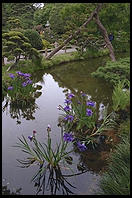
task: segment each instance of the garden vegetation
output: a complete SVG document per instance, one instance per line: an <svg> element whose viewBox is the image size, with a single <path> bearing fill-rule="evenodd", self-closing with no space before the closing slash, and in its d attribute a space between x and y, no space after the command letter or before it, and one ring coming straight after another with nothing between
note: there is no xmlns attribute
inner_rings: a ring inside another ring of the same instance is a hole
<svg viewBox="0 0 132 198"><path fill-rule="evenodd" d="M34 3L2 3L2 93L2 100L7 99L7 104L11 99L13 103L12 108L21 97L21 106L25 105L24 101L28 102L32 99L34 105L35 93L37 89L34 85L32 79L32 74L38 70L44 70L63 63L78 60L85 60L91 57L107 56L109 52L105 45L104 38L96 25L94 19L87 27L83 27L81 33L70 40L69 45L75 45L77 51L72 53L67 53L60 55L56 55L49 60L41 54L39 50L46 50L49 48L54 49L54 42L57 41L59 45L63 44L64 40L80 28L81 25L85 23L91 13L97 7L97 3L90 3L86 4L80 3L71 4L67 3L52 4L46 3L42 9L34 6ZM71 159L67 150L68 142L72 143L78 148L80 152L85 152L91 146L94 150L99 143L98 137L104 136L103 131L116 126L118 130L120 139L120 143L114 147L111 154L110 163L107 170L103 175L99 185L101 190L98 194L109 195L130 195L130 140L129 136L130 131L129 126L130 90L130 56L116 61L109 61L103 66L98 67L96 71L92 73L92 76L104 79L104 81L108 81L113 87L113 93L112 97L113 107L111 114L106 114L99 126L97 122L96 111L96 101L88 100L84 92L77 98L71 93L65 98L65 107L59 106L59 109L63 111L63 125L65 125L66 132L61 141L57 146L56 150L52 150L50 134L51 129L48 125L47 132L48 137L47 144L42 145L40 142L38 142L35 135L36 131L33 131L33 135L27 138L34 144L34 148L30 146L24 136L19 139L19 143L15 146L20 148L26 153L30 155L26 160L18 160L24 167L28 167L33 163L38 162L40 169L32 179L35 182L42 178L41 176L42 172L45 180L46 170L50 170L49 176L49 180L55 175L57 178L60 173L59 182L57 188L62 185L66 192L71 193L64 184L64 179L61 174L60 163L62 160L65 164L66 159ZM130 3L104 3L100 13L100 19L107 31L113 33L114 38L110 43L113 47L115 52L129 52L130 30ZM12 63L5 65L5 58ZM38 186L38 192L44 183L42 181L42 185ZM48 21L51 27L45 26ZM84 137L82 132L86 132ZM74 130L74 133L69 133Z"/></svg>

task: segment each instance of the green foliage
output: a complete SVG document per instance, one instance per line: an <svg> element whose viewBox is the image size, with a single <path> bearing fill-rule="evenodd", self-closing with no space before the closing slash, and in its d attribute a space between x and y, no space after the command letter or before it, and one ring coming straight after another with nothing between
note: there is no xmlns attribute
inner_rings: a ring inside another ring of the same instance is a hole
<svg viewBox="0 0 132 198"><path fill-rule="evenodd" d="M2 16L2 22L3 28L7 30L11 28L16 28L20 27L24 29L31 28L33 27L33 16L36 9L33 5L35 3L2 3L2 11L3 9Z"/></svg>
<svg viewBox="0 0 132 198"><path fill-rule="evenodd" d="M33 145L29 144L25 137L23 135L22 138L17 138L19 139L19 143L18 143L13 147L17 147L19 148L28 155L27 159L25 160L19 160L18 158L18 162L20 162L24 168L29 166L36 162L38 162L39 165L43 165L41 167L35 176L32 177L32 181L33 181L39 176L40 170L42 174L46 169L51 168L57 169L56 168L60 166L60 162L65 161L66 161L65 157L68 157L69 153L73 152L71 151L66 151L68 143L67 142L62 140L57 146L55 150L52 149L52 145L50 135L51 128L49 127L47 127L47 131L48 135L47 144L43 143L40 143L36 138L34 133L33 132L33 136L29 136L29 138L33 143Z"/></svg>
<svg viewBox="0 0 132 198"><path fill-rule="evenodd" d="M120 30L124 30L125 32L129 32L130 30L130 3L120 3L122 4L116 3L104 3L103 8L100 13L100 18L102 22L106 28L108 32L119 32ZM120 20L120 24L119 22Z"/></svg>
<svg viewBox="0 0 132 198"><path fill-rule="evenodd" d="M42 39L43 49L50 48L51 46L51 45L47 40L43 39L43 41Z"/></svg>
<svg viewBox="0 0 132 198"><path fill-rule="evenodd" d="M44 28L47 21L48 19L49 21L50 11L51 11L53 6L55 5L50 3L45 3L45 6L41 9L36 10L34 14L34 20L33 21L34 25L38 25L42 24L42 25Z"/></svg>
<svg viewBox="0 0 132 198"><path fill-rule="evenodd" d="M107 195L130 195L130 141L128 135L126 137L122 137L122 139L121 143L116 146L115 151L111 154L110 163L107 172L103 174L99 185L101 189L101 192L98 194Z"/></svg>
<svg viewBox="0 0 132 198"><path fill-rule="evenodd" d="M100 125L101 126L97 127L98 120L97 115L96 103L90 100L89 100L87 95L83 93L82 92L80 96L77 96L73 95L72 98L69 99L69 94L66 99L66 101L70 104L66 104L66 106L64 107L60 105L57 107L65 113L61 115L65 117L64 118L63 122L64 122L65 131L69 131L68 132L72 131L77 138L87 146L88 146L92 144L93 149L98 143L97 140L97 136L100 136L105 130L109 130L111 128L115 128L117 125L115 121L115 115L113 112L108 115L107 114L107 106L104 110L103 114L103 118L100 123Z"/></svg>
<svg viewBox="0 0 132 198"><path fill-rule="evenodd" d="M130 39L130 33L128 32L126 32L122 30L121 31L115 32L114 35L114 41L113 39L112 44L114 48L115 52L126 52L128 51L129 53L130 47L130 41L129 43Z"/></svg>
<svg viewBox="0 0 132 198"><path fill-rule="evenodd" d="M89 58L98 57L104 56L109 54L109 50L108 49L104 49L98 50L90 47L86 49L86 53L85 51L82 55L85 59Z"/></svg>
<svg viewBox="0 0 132 198"><path fill-rule="evenodd" d="M25 100L29 99L32 95L35 89L33 88L35 88L32 84L32 82L30 78L29 77L27 78L23 75L27 75L25 74L20 72L20 76L19 74L15 75L16 74L11 74L9 75L13 76L12 81L9 83L7 83L8 89L6 91L8 94L8 98L12 100L12 101L16 101L22 99L20 100ZM29 76L31 75L29 74L28 74ZM11 89L8 88L12 87L11 88Z"/></svg>
<svg viewBox="0 0 132 198"><path fill-rule="evenodd" d="M126 89L126 90L123 91L123 89L125 85L125 81L121 82L120 80L117 85L114 86L113 95L112 93L113 108L114 111L123 110L125 110L128 105L129 107L130 103L130 91Z"/></svg>
<svg viewBox="0 0 132 198"><path fill-rule="evenodd" d="M104 78L105 80L110 82L110 83L114 84L118 83L119 80L125 80L127 84L128 81L129 83L130 77L130 58L128 57L129 58L124 58L114 62L112 61L108 61L105 66L101 67L99 67L96 71L91 74L94 77Z"/></svg>
<svg viewBox="0 0 132 198"><path fill-rule="evenodd" d="M119 128L118 132L119 130L119 136L123 137L127 138L126 137L130 136L130 119L128 119L126 120L120 124Z"/></svg>
<svg viewBox="0 0 132 198"><path fill-rule="evenodd" d="M29 39L27 37L26 38L22 32L10 31L8 33L4 33L2 34L3 40L3 51L2 55L3 57L7 57L9 60L11 56L14 59L11 59L16 61L16 64L20 59L20 57L22 54L25 58L29 57L27 58L32 58L32 56L36 56L37 57L39 56L39 52L34 48L33 48L29 42Z"/></svg>
<svg viewBox="0 0 132 198"><path fill-rule="evenodd" d="M27 29L24 33L24 34L29 40L33 48L40 50L41 50L43 45L42 44L42 40L38 32L34 30L30 29Z"/></svg>

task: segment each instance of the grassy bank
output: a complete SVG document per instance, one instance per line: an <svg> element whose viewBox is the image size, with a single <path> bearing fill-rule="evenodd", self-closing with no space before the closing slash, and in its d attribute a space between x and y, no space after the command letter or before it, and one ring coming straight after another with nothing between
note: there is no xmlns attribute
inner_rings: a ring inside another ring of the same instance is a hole
<svg viewBox="0 0 132 198"><path fill-rule="evenodd" d="M77 52L73 52L62 54L56 55L52 57L53 58L49 60L45 60L47 59L43 56L41 54L39 59L27 60L20 60L17 66L13 68L8 72L6 71L11 64L7 64L2 67L2 80L6 81L10 81L10 77L7 75L10 73L15 73L16 71L20 71L28 73L32 73L31 74L38 70L42 69L43 70L65 63L71 62L73 61L86 60L89 58L101 57L102 56L108 55L108 51L106 50L102 50L100 51L95 53L93 52L90 53L90 51L85 52L82 54L81 54L76 51Z"/></svg>
<svg viewBox="0 0 132 198"><path fill-rule="evenodd" d="M121 142L116 146L114 151L112 153L109 162L108 170L104 173L100 182L99 186L101 190L100 191L98 194L105 195L130 195L130 122L131 121L127 120L120 125L119 131L121 139Z"/></svg>

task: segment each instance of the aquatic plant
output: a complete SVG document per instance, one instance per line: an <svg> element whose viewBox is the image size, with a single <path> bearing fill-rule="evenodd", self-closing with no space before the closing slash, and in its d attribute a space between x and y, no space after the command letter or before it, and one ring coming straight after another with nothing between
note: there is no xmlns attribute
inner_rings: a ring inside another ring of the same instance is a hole
<svg viewBox="0 0 132 198"><path fill-rule="evenodd" d="M35 96L35 95L34 91L35 92L37 88L33 82L30 77L31 77L31 74L27 73L24 73L20 71L17 71L16 74L14 74L10 73L9 76L11 79L11 81L6 83L6 85L7 89L6 87L7 96L6 98L10 99L12 101L25 101L23 102L28 101L33 99L31 98Z"/></svg>
<svg viewBox="0 0 132 198"><path fill-rule="evenodd" d="M7 89L8 97L13 100L17 100L17 99L19 100L20 98L24 100L25 99L30 98L30 97L33 93L35 91L34 87L35 88L31 79L30 80L31 74L27 73L24 73L20 71L17 71L16 74L9 73L9 77L13 80L10 83L10 87L9 85Z"/></svg>
<svg viewBox="0 0 132 198"><path fill-rule="evenodd" d="M104 131L115 127L116 123L114 119L115 119L115 115L112 111L108 116L107 113L107 106L104 110L103 114L104 114L101 121L97 118L97 115L96 102L89 99L86 93L81 92L79 96L75 95L71 93L67 95L67 97L64 102L65 106L64 107L60 105L59 104L58 109L63 111L65 113L63 114L64 118L63 121L65 129L68 133L72 131L72 132L77 138L73 139L75 140L73 141L80 151L82 151L86 150L88 145L89 147L91 144L94 149L97 146L100 141L96 141L98 136L100 137ZM82 144L82 150L80 149ZM97 123L100 122L100 124Z"/></svg>
<svg viewBox="0 0 132 198"><path fill-rule="evenodd" d="M47 130L48 139L47 140L47 144L43 143L40 143L36 138L36 133L38 133L34 130L32 135L28 136L30 143L28 143L28 141L22 134L22 138L18 138L19 140L19 142L13 147L17 147L19 148L28 155L27 159L25 160L17 159L18 162L21 163L23 168L29 167L33 164L37 163L39 165L39 169L35 175L33 176L31 181L33 181L35 182L41 179L42 175L45 177L46 172L49 171L50 174L49 179L51 179L51 175L53 177L55 172L56 177L59 177L58 172L60 173L60 167L63 165L61 164L62 162L64 167L67 160L67 159L72 151L67 151L67 147L68 143L73 141L75 139L69 134L64 134L63 138L57 146L55 150L52 149L51 140L50 135L51 129L50 125L48 125ZM63 184L64 183L64 179L62 176L62 174L60 174L60 178L59 182Z"/></svg>

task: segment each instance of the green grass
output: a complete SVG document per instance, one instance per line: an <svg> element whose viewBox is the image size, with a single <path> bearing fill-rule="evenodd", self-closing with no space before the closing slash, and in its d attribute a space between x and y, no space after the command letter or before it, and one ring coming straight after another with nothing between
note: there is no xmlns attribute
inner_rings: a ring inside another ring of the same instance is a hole
<svg viewBox="0 0 132 198"><path fill-rule="evenodd" d="M108 169L103 175L101 180L99 186L101 190L100 190L99 194L104 195L130 195L130 122L128 119L127 121L120 125L119 132L121 136L121 142L116 146L115 151L111 154L110 163Z"/></svg>

